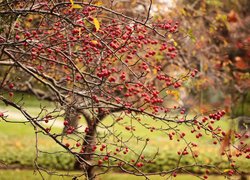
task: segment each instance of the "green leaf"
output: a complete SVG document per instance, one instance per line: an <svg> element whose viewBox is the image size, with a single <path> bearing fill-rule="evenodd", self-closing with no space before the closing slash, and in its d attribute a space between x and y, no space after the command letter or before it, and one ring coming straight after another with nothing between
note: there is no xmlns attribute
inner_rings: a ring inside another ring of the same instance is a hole
<svg viewBox="0 0 250 180"><path fill-rule="evenodd" d="M196 40L195 35L194 37L192 29L189 29L187 33L189 37L190 37L193 42L197 41Z"/></svg>

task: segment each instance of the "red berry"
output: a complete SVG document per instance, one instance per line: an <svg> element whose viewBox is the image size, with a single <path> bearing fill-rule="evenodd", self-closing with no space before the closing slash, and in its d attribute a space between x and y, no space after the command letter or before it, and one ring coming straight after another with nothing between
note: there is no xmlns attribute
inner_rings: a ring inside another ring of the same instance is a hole
<svg viewBox="0 0 250 180"><path fill-rule="evenodd" d="M71 146L69 145L71 144L67 143L65 145L67 148Z"/></svg>
<svg viewBox="0 0 250 180"><path fill-rule="evenodd" d="M141 162L139 162L135 165L138 167L142 167L143 165L143 163Z"/></svg>
<svg viewBox="0 0 250 180"><path fill-rule="evenodd" d="M110 158L107 156L106 156L102 159L105 161L106 161Z"/></svg>
<svg viewBox="0 0 250 180"><path fill-rule="evenodd" d="M67 126L69 123L66 119L64 122L64 126Z"/></svg>
<svg viewBox="0 0 250 180"><path fill-rule="evenodd" d="M13 83L10 83L9 86L10 89L13 89L14 85Z"/></svg>
<svg viewBox="0 0 250 180"><path fill-rule="evenodd" d="M99 167L101 164L102 166L103 161L104 160L99 159L98 162Z"/></svg>
<svg viewBox="0 0 250 180"><path fill-rule="evenodd" d="M18 35L15 36L15 37L18 42L20 40L20 36Z"/></svg>

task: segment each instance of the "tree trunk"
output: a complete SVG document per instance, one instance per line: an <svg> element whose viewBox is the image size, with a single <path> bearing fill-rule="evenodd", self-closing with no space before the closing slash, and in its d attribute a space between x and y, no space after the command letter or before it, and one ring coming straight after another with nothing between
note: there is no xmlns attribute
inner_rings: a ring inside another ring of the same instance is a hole
<svg viewBox="0 0 250 180"><path fill-rule="evenodd" d="M95 137L96 131L96 126L94 125L89 125L88 128L89 128L88 131L87 131L83 141L82 148L84 151L84 153L80 155L81 158L90 163L91 163L92 158L91 153L93 153L93 144L94 146L96 141ZM86 171L86 178L89 179L94 179L94 171L93 166L90 166L85 163L79 158L76 162L75 161L74 168L77 170L82 170L82 169Z"/></svg>
<svg viewBox="0 0 250 180"><path fill-rule="evenodd" d="M69 126L76 128L78 126L79 118L80 114L76 112L73 108L69 107L68 109L67 107L65 114L66 114L65 116L65 120L67 120L69 124L66 126L64 126L63 131L63 132L65 135L67 131Z"/></svg>

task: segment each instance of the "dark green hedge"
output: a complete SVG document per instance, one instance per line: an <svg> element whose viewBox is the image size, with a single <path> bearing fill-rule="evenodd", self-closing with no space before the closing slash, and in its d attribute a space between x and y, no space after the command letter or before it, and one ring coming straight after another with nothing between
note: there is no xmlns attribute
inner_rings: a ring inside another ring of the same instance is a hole
<svg viewBox="0 0 250 180"><path fill-rule="evenodd" d="M34 164L35 154L33 150L18 151L8 150L4 151L1 148L0 155L0 162L3 162L7 165L3 165L0 167L5 168L13 167L33 168ZM74 157L66 153L55 153L57 154L40 153L38 159L39 166L49 169L64 170L73 170L74 161ZM146 172L156 172L169 170L175 168L180 157L176 153L168 152L161 152L156 160L152 163L147 163L141 168ZM208 155L204 155L197 158L197 164L204 164L214 165L220 169L229 169L229 163L225 159L209 154ZM242 158L235 164L240 166L239 170L247 173L250 173L250 164L248 159ZM180 162L180 166L191 165L189 164L194 164L194 159L190 156L184 156ZM190 167L185 169L195 173L204 173L205 168L194 167ZM216 173L216 170L211 170L211 172Z"/></svg>

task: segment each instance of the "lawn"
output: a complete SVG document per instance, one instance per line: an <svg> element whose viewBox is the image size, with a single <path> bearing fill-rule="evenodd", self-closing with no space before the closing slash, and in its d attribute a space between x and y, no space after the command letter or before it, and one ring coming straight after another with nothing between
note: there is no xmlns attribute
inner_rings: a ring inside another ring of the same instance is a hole
<svg viewBox="0 0 250 180"><path fill-rule="evenodd" d="M175 140L170 141L168 136L165 132L153 131L144 127L165 128L169 127L164 122L152 120L146 117L140 116L141 120L140 122L128 117L123 120L114 126L111 126L114 120L110 115L103 121L103 123L98 129L99 135L103 135L109 133L101 127L107 127L110 132L114 133L125 140L131 138L131 131L127 131L125 127L127 126L134 127L135 131L132 132L133 137L126 145L135 150L141 149L145 141L137 141L135 137L140 137L145 140L148 136L150 138L148 146L143 153L146 158L151 156L159 149L160 154L155 161L155 164L143 167L145 171L160 171L169 169L175 167L179 158L177 154L177 150L182 149L186 144L185 140L180 139L180 143ZM0 147L5 147L0 149L0 162L4 162L0 167L4 168L13 167L33 168L35 156L36 156L35 145L35 136L34 129L29 123L8 123L1 121L0 124ZM40 150L54 154L43 153L39 153L39 165L49 169L72 170L74 161L73 157L64 153L65 151L46 136L39 134L38 142ZM226 161L226 159L220 156L220 145L214 145L210 137L204 134L202 138L196 139L195 134L189 133L192 129L183 123L182 125L178 127L178 132L185 132L186 134L185 138L200 145L197 149L200 154L198 161L208 164L213 164L222 168L227 169L229 165ZM11 176L17 174L19 179L40 179L39 175L34 175L32 171L16 170L2 170L0 173L0 179L12 179ZM34 115L39 111L39 107L46 106L48 110L52 110L54 105L46 101L38 101L32 97L25 96L28 112ZM26 120L16 110L11 109L7 112L7 108L2 104L0 104L0 110L10 114L9 119L13 121L19 120ZM101 176L100 179L115 179L119 177L119 179L127 179L128 175L114 173L110 173L107 175ZM238 165L246 172L250 173L250 165L247 159L242 159L235 164ZM215 123L225 129L229 129L229 121L226 119ZM185 165L193 163L193 157L187 156L182 159L181 163ZM62 131L62 127L57 125L52 130L53 133L59 133ZM198 173L203 173L205 169L191 168L190 171ZM114 144L118 142L113 138L109 138L106 143ZM133 158L133 153L128 153L125 158L129 160L129 159ZM57 124L63 123L63 118L56 119ZM189 176L183 175L177 177L181 179L189 178ZM85 127L84 119L81 119L81 125ZM16 100L20 99L22 95L17 95ZM154 179L163 179L159 176L155 176ZM128 177L131 179L144 179L142 178ZM115 148L115 146L110 145L109 149ZM58 154L53 153L60 151L62 152ZM51 179L58 179L58 177L54 177ZM71 142L69 138L65 140ZM50 126L49 122L46 126Z"/></svg>
<svg viewBox="0 0 250 180"><path fill-rule="evenodd" d="M16 169L14 170L0 170L0 174L1 180L8 180L12 179L19 180L24 180L28 179L33 180L41 180L41 177L39 173L31 170L22 170ZM98 177L98 180L128 180L126 179L133 180L143 180L146 178L142 177L138 177L130 175L118 173L108 173L106 174ZM59 172L59 174L64 174L65 176L48 175L47 173L42 173L43 177L47 180L47 179L52 180L69 180L73 178L67 177L67 173L63 172ZM198 180L201 179L193 175L179 174L175 179L176 180ZM208 180L224 180L226 179L222 176L216 176L213 175L209 176ZM161 180L166 179L167 176L163 177L159 176L151 176L150 179L157 180ZM69 174L81 174L78 172L69 172ZM239 179L239 177L234 176L236 177L232 177L232 179Z"/></svg>

